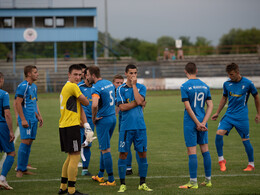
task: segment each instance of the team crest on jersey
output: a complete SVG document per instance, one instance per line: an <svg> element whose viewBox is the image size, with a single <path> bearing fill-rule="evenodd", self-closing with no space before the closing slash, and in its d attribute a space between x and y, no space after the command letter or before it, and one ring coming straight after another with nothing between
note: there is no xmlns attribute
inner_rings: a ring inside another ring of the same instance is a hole
<svg viewBox="0 0 260 195"><path fill-rule="evenodd" d="M245 85L242 85L242 89L246 88L245 87Z"/></svg>

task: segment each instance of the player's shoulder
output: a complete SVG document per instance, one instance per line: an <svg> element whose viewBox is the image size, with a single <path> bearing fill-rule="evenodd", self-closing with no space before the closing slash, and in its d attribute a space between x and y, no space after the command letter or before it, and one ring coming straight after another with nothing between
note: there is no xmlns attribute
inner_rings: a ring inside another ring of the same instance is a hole
<svg viewBox="0 0 260 195"><path fill-rule="evenodd" d="M24 88L28 86L29 84L29 82L25 80L21 82L18 86L18 88Z"/></svg>
<svg viewBox="0 0 260 195"><path fill-rule="evenodd" d="M9 96L9 93L8 92L1 89L0 90L0 95L1 97L8 96Z"/></svg>

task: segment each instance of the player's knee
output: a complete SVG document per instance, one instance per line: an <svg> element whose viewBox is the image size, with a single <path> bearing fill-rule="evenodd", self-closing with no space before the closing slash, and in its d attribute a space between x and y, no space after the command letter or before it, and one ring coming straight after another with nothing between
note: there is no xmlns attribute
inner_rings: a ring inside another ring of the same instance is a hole
<svg viewBox="0 0 260 195"><path fill-rule="evenodd" d="M225 136L223 135L225 135L227 131L225 130L217 130L216 134L219 135Z"/></svg>
<svg viewBox="0 0 260 195"><path fill-rule="evenodd" d="M248 138L242 138L242 141L246 141L250 139Z"/></svg>
<svg viewBox="0 0 260 195"><path fill-rule="evenodd" d="M8 153L7 154L7 155L15 157L16 155L15 151Z"/></svg>
<svg viewBox="0 0 260 195"><path fill-rule="evenodd" d="M119 158L123 160L127 159L127 154L129 153L124 152L120 152L119 157Z"/></svg>

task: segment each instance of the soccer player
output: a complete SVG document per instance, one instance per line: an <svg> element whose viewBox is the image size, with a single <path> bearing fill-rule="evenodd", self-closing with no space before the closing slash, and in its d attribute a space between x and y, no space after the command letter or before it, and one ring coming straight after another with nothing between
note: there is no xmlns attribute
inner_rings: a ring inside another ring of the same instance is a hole
<svg viewBox="0 0 260 195"><path fill-rule="evenodd" d="M107 186L115 186L116 184L113 173L113 165L111 153L110 142L116 123L115 106L115 88L113 84L109 81L101 78L100 69L96 66L90 66L87 71L87 78L89 83L92 84L92 88L91 92L92 96L92 121L96 127L97 135L99 143L99 149L101 150L100 161L100 170L98 175L92 177L93 180L100 182L100 185ZM104 183L104 172L105 168L108 175L108 181Z"/></svg>
<svg viewBox="0 0 260 195"><path fill-rule="evenodd" d="M40 124L39 127L42 127L43 123L43 120L41 116L39 108L37 104L37 86L32 84L38 79L39 74L36 66L29 65L24 68L24 74L26 78L23 82L19 84L15 94L16 98L15 103L15 108L18 114L18 123L20 131L21 143L19 147L18 154L18 161L16 177L21 178L24 174L29 175L35 174L27 170L28 161L31 150L31 146L36 137L38 122L39 120Z"/></svg>
<svg viewBox="0 0 260 195"><path fill-rule="evenodd" d="M78 169L78 165L80 158L81 143L80 128L81 121L86 129L89 127L86 117L81 105L87 106L89 103L87 99L81 92L77 85L81 80L82 69L78 64L74 64L69 67L68 75L68 79L67 83L63 87L60 96L60 110L61 116L59 122L59 131L60 137L61 151L68 153L67 159L65 161L62 168L61 182L60 189L58 194L64 194L68 192L68 194L79 195L83 195L83 194L75 190L75 186ZM66 187L68 183L68 188Z"/></svg>
<svg viewBox="0 0 260 195"><path fill-rule="evenodd" d="M126 66L125 73L126 78L127 76L127 81L117 89L117 103L119 107L122 112L122 116L119 135L119 146L118 146L120 154L119 153L118 168L119 176L121 184L120 188L118 192L126 192L126 184L125 179L127 164L127 156L130 149L131 144L134 143L134 148L138 153L140 158L138 162L139 171L140 179L140 184L138 188L139 190L150 191L154 191L146 185L146 179L148 167L147 159L146 155L147 149L147 141L146 126L144 120L143 111L142 106L145 104L146 88L144 85L137 83L137 68L134 64L130 64Z"/></svg>
<svg viewBox="0 0 260 195"><path fill-rule="evenodd" d="M87 67L85 67L83 72L82 73L84 80L81 80L85 82L80 82L78 85L83 95L88 99L89 103L89 105L87 106L82 105L84 111L87 118L87 120L90 126L91 130L94 130L94 125L92 121L92 102L91 91L92 85L89 84L87 79L86 76L86 71ZM86 176L92 176L90 172L89 173L88 168L91 156L91 151L90 149L92 145L92 143L86 145L85 139L86 141L85 130L85 129L81 127L80 129L81 135L81 144L83 144L83 149L82 147L84 159L82 157L82 161L83 167L81 175Z"/></svg>
<svg viewBox="0 0 260 195"><path fill-rule="evenodd" d="M9 96L8 92L7 92L3 90L2 89L4 82L4 76L0 71L0 113L2 113L0 116L0 149L1 153L3 151L7 153L6 159L5 160L3 164L2 171L0 177L0 188L3 188L7 190L11 190L14 189L10 186L9 186L6 180L7 173L9 172L14 162L15 153L15 149L14 144L13 142L15 138L12 126L12 119L10 111Z"/></svg>
<svg viewBox="0 0 260 195"><path fill-rule="evenodd" d="M198 164L197 160L196 147L198 143L204 160L205 180L201 185L212 187L211 178L211 158L210 154L208 150L208 133L207 122L211 114L213 108L213 104L211 98L210 89L206 84L196 77L198 71L196 65L190 61L185 67L184 71L188 79L181 87L181 91L182 101L185 107L183 124L184 130L184 137L188 155L189 157L189 165L190 181L186 184L178 187L183 189L191 188L196 189L198 188L197 179L197 168ZM206 102L207 106L206 113L204 108Z"/></svg>
<svg viewBox="0 0 260 195"><path fill-rule="evenodd" d="M256 124L260 121L260 107L259 96L257 90L252 82L246 78L240 75L238 64L233 63L226 65L226 71L228 75L229 79L223 85L223 95L217 110L215 114L211 118L212 120L216 120L226 103L228 98L229 101L227 110L220 122L216 134L215 143L218 155L218 159L220 167L220 171L226 171L226 161L223 156L223 136L228 135L232 128L235 127L243 142L248 158L248 166L243 171L253 171L255 167L254 166L254 159L253 148L250 142L249 137L249 126L248 109L247 104L250 93L253 95L257 112L255 119Z"/></svg>

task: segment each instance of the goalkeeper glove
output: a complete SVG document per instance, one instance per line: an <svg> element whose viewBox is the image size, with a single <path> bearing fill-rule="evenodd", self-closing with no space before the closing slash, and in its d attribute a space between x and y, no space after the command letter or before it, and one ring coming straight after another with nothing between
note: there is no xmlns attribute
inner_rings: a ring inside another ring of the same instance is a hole
<svg viewBox="0 0 260 195"><path fill-rule="evenodd" d="M90 123L84 123L85 132L85 136L88 143L91 143L93 140L97 138L98 137L93 137L94 135L94 133L91 128L89 124Z"/></svg>

